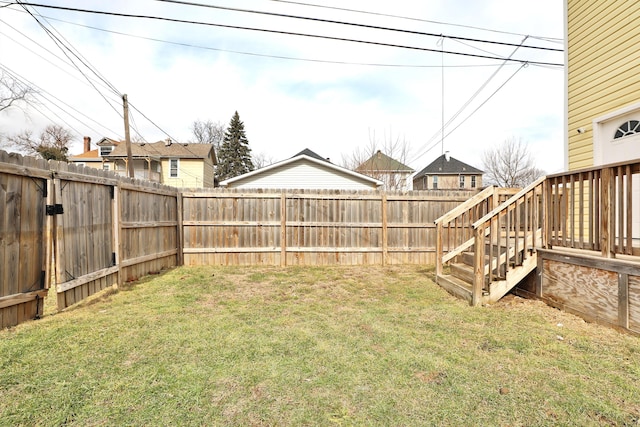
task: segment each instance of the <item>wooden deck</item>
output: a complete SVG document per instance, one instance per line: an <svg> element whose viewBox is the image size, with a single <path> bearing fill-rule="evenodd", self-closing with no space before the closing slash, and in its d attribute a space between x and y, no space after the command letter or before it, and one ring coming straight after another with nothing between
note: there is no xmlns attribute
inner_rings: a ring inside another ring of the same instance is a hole
<svg viewBox="0 0 640 427"><path fill-rule="evenodd" d="M543 183L543 178L522 190L489 188L483 192L484 200L479 197L459 207L436 221L439 236L437 240L436 253L437 260L436 271L437 282L452 293L469 301L473 306L495 302L501 298L537 267L535 246L541 244L542 232L541 228ZM458 239L459 244L446 251L443 242L457 241L450 234L472 236L467 239ZM497 201L488 212L475 208L473 204L484 203L485 200ZM450 264L450 274L444 274L444 264ZM500 196L511 196L502 202Z"/></svg>
<svg viewBox="0 0 640 427"><path fill-rule="evenodd" d="M438 284L473 305L492 303L511 291L523 296L541 299L551 305L581 316L585 319L640 334L640 201L637 196L637 188L640 184L640 160L544 177L502 202L481 217L475 214L501 190L490 188L437 220L436 272Z"/></svg>

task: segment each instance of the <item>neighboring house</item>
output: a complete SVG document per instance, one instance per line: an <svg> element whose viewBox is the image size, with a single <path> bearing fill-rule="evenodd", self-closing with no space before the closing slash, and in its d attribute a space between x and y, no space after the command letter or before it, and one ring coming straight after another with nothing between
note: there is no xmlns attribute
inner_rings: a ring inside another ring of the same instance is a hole
<svg viewBox="0 0 640 427"><path fill-rule="evenodd" d="M84 140L84 150L81 154L69 157L69 161L76 164L99 169L110 170L109 162L106 162L103 156L110 153L113 148L117 146L120 142L107 138L103 138L96 144L98 148L91 151L91 138L85 135Z"/></svg>
<svg viewBox="0 0 640 427"><path fill-rule="evenodd" d="M275 189L321 189L344 190L374 190L384 185L381 181L336 165L307 148L291 158L221 182L219 186L228 188Z"/></svg>
<svg viewBox="0 0 640 427"><path fill-rule="evenodd" d="M413 179L413 190L425 190L442 189L449 190L458 189L462 190L477 189L482 187L482 179L483 171L458 160L450 156L447 152L435 160L415 175Z"/></svg>
<svg viewBox="0 0 640 427"><path fill-rule="evenodd" d="M378 150L374 155L355 168L357 172L370 176L383 182L385 190L412 190L412 184L411 175L415 170L390 157Z"/></svg>
<svg viewBox="0 0 640 427"><path fill-rule="evenodd" d="M188 144L176 143L169 140L152 143L131 143L132 158L135 178L158 182L170 186L187 188L214 187L214 166L217 162L213 145L209 144ZM127 152L125 143L107 138L104 138L97 143L98 150L89 150L89 143L85 137L85 152L79 155L71 157L70 161L88 166L110 170L122 175L127 175Z"/></svg>
<svg viewBox="0 0 640 427"><path fill-rule="evenodd" d="M640 2L623 0L609 0L605 2L589 2L578 0L565 0L567 18L566 37L567 66L566 99L567 103L566 140L566 168L570 170L632 160L640 158L640 74L638 70L640 54ZM634 202L633 211L633 239L640 239L640 209ZM636 174L632 181L632 200L640 200L640 178Z"/></svg>

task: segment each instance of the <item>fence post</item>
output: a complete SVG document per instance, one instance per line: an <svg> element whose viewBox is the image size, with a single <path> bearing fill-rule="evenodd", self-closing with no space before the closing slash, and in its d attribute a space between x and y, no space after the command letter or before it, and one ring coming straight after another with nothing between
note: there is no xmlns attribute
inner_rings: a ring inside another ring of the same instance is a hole
<svg viewBox="0 0 640 427"><path fill-rule="evenodd" d="M55 274L55 280L58 303L58 307L64 308L64 293L58 293L57 285L64 283L66 279L65 274L66 269L65 260L66 256L65 252L64 231L64 215L56 215L54 218L54 228L55 232L54 239ZM62 187L60 178L54 178L54 204L62 204ZM61 167L58 163L56 167Z"/></svg>
<svg viewBox="0 0 640 427"><path fill-rule="evenodd" d="M122 203L119 182L113 188L112 215L113 248L115 255L114 264L120 267L121 261L121 249L120 245L121 235L121 230L120 226L121 220L120 212ZM120 268L119 267L117 274L117 282L116 286L119 287L122 285L122 280Z"/></svg>
<svg viewBox="0 0 640 427"><path fill-rule="evenodd" d="M387 207L387 197L386 192L382 192L381 196L382 212L382 222L381 226L382 236L382 264L383 266L387 265L388 261L388 230Z"/></svg>
<svg viewBox="0 0 640 427"><path fill-rule="evenodd" d="M117 252L117 265L120 266L123 260L124 251L124 247L122 239L123 233L123 208L124 210L123 202L122 189L121 185L125 177L119 177L115 189L117 197L117 207L114 218L117 240L117 245L115 248ZM124 282L124 275L121 266L118 271L118 286L122 286Z"/></svg>
<svg viewBox="0 0 640 427"><path fill-rule="evenodd" d="M176 189L177 218L177 262L178 266L184 266L184 238L183 219L184 215L183 210L183 199L182 190Z"/></svg>
<svg viewBox="0 0 640 427"><path fill-rule="evenodd" d="M54 229L54 216L49 215L45 215L45 229L44 227L45 237L44 241L45 247L45 284L44 288L49 290L52 280L54 279L55 269L53 265L54 259L54 235L53 237ZM45 185L46 185L47 192L46 205L55 205L55 193L54 195L55 188L53 182L53 173L50 179L47 179Z"/></svg>
<svg viewBox="0 0 640 427"><path fill-rule="evenodd" d="M282 191L280 199L280 205L281 227L280 245L281 247L281 261L280 263L281 267L285 267L287 265L286 254L286 196L285 191Z"/></svg>

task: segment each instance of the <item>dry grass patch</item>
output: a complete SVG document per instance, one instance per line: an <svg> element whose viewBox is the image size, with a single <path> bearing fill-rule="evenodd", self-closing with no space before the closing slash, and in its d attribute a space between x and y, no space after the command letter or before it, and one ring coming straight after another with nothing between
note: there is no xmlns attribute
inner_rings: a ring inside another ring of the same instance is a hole
<svg viewBox="0 0 640 427"><path fill-rule="evenodd" d="M442 291L429 278L433 271L415 267L324 267L320 268L230 267L179 268L70 311L53 315L0 333L0 425L382 425L635 425L640 417L640 339L589 323L539 303L509 296L492 307L472 308Z"/></svg>

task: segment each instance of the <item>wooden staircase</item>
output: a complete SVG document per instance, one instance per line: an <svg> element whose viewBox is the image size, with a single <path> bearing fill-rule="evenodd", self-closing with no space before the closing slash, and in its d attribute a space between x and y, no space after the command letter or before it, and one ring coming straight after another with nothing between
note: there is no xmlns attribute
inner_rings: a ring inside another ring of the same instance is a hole
<svg viewBox="0 0 640 427"><path fill-rule="evenodd" d="M543 177L523 190L488 188L437 220L436 263L436 280L438 284L454 295L466 300L472 305L492 303L500 299L537 267L536 246L541 247L542 231Z"/></svg>

